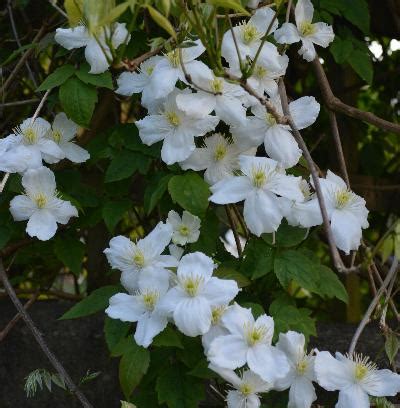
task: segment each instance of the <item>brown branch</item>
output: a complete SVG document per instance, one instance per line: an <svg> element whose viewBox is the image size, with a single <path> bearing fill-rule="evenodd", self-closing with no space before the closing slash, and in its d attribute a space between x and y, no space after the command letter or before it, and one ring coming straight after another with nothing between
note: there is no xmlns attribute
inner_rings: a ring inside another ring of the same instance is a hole
<svg viewBox="0 0 400 408"><path fill-rule="evenodd" d="M387 287L397 272L398 266L398 261L396 257L394 257L392 264L388 273L386 277L369 306L357 328L357 329L351 341L349 349L349 355L352 355L355 349L357 343L365 327L369 322L372 314L376 307L381 297L385 291Z"/></svg>
<svg viewBox="0 0 400 408"><path fill-rule="evenodd" d="M88 408L93 408L93 407L82 392L78 388L57 358L49 348L42 335L29 315L22 305L9 281L1 259L0 260L0 278L3 283L5 289L14 305L45 355L63 380L71 393L79 400L83 407Z"/></svg>
<svg viewBox="0 0 400 408"><path fill-rule="evenodd" d="M83 295L77 294L68 293L60 290L51 289L49 290L39 290L38 296L47 296L65 300L78 301L83 299L84 297ZM15 289L16 294L19 295L26 295L33 294L37 292L36 290L28 289ZM0 292L0 296L6 296L6 294Z"/></svg>
<svg viewBox="0 0 400 408"><path fill-rule="evenodd" d="M370 112L363 111L344 103L334 95L324 70L317 56L312 63L314 68L315 72L321 91L324 102L330 110L343 114L350 117L364 121L384 130L395 133L400 134L400 125L386 120L379 117Z"/></svg>
<svg viewBox="0 0 400 408"><path fill-rule="evenodd" d="M154 56L163 50L164 46L161 46L153 50L147 52L136 58L131 60L127 59L125 59L122 63L122 64L127 70L132 72L136 70L140 65L140 64L148 59L153 56Z"/></svg>
<svg viewBox="0 0 400 408"><path fill-rule="evenodd" d="M22 317L20 313L17 313L0 333L0 342L4 340L4 339L16 324L21 318ZM34 292L30 299L23 305L24 309L27 310L35 301L38 298L39 294L36 290L36 292Z"/></svg>

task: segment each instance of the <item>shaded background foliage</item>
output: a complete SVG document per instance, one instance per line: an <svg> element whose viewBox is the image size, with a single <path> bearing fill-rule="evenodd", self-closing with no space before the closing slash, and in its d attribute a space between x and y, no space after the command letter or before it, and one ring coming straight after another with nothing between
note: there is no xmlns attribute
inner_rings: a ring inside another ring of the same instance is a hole
<svg viewBox="0 0 400 408"><path fill-rule="evenodd" d="M25 65L16 74L6 91L0 95L0 136L6 136L25 118L30 116L45 90L53 88L42 113L49 121L60 109L83 127L77 140L91 153L91 160L80 166L62 162L53 166L60 194L80 209L80 217L59 230L55 239L47 242L26 239L24 223L14 223L7 207L10 199L21 191L20 176L13 175L0 199L0 250L9 268L9 277L21 296L40 291L39 299L65 297L79 300L89 293L65 318L89 315L104 309L110 296L118 290L119 273L110 270L103 252L112 236L122 234L134 239L144 235L172 209L186 209L202 218L201 240L189 246L191 251L200 250L219 261L217 276L235 278L243 288L238 301L243 305L251 306L255 315L268 311L275 319L277 332L292 329L302 331L308 337L316 334L315 321L357 322L372 297L366 272L338 277L333 272L323 231L319 228L313 229L305 240L306 231L283 224L278 231L275 244L269 235L248 240L242 260L235 258L226 251L220 239L230 226L224 210L208 204L209 188L195 172L183 172L177 165L167 166L159 160L160 145L149 147L141 143L134 121L145 115L137 94L127 101L114 93L115 77L123 68L118 62L105 74L90 75L81 50L68 52L53 41L54 29L66 23L64 18L47 0L4 1L0 8L0 86L4 85L23 54L30 51ZM315 0L316 19L333 25L336 37L330 48L318 50L335 95L345 102L394 122L399 123L399 87L400 45L392 40L400 37L400 0L375 1ZM199 339L187 339L171 328L159 335L150 354L134 344L129 336L130 325L105 319L105 339L112 356L119 358L119 378L124 395L140 406L193 407L205 396L204 381L213 376L206 368ZM366 242L373 247L380 241L378 256L383 262L393 252L400 253L400 231L386 232L397 220L400 205L400 149L399 136L338 114L339 127L353 190L366 199L371 227L365 233ZM340 173L326 110L322 108L316 124L303 133L319 168ZM289 96L294 99L306 95L313 95L322 103L320 90L311 66L299 57L295 46L289 49L290 64L285 80ZM133 59L148 51L150 39L166 36L145 11L141 13L123 57ZM118 20L130 24L132 14L129 7ZM309 174L302 162L295 171L303 175ZM131 393L140 382L139 392ZM362 253L359 262L367 255Z"/></svg>

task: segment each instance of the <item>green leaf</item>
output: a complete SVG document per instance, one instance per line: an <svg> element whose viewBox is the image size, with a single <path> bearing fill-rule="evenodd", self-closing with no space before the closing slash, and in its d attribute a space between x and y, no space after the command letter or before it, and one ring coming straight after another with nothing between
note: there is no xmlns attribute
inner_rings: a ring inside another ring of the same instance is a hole
<svg viewBox="0 0 400 408"><path fill-rule="evenodd" d="M102 87L110 89L113 89L113 85L111 73L109 71L99 74L93 74L89 73L90 67L88 64L83 64L78 71L75 72L76 76L84 83L93 85L97 87Z"/></svg>
<svg viewBox="0 0 400 408"><path fill-rule="evenodd" d="M385 351L391 365L394 360L399 350L400 345L399 340L396 334L391 331L387 334L385 344Z"/></svg>
<svg viewBox="0 0 400 408"><path fill-rule="evenodd" d="M270 304L269 313L274 319L275 324L274 339L277 339L280 332L284 333L290 330L294 330L304 334L308 342L308 340L310 335L316 336L316 332L315 319L311 318L310 315L311 311L304 308L297 308L291 305L283 305L278 299Z"/></svg>
<svg viewBox="0 0 400 408"><path fill-rule="evenodd" d="M168 184L168 189L173 201L177 203L183 208L195 215L200 216L204 214L209 204L208 199L210 195L209 187L205 181L197 174L193 172L188 172L183 175L178 175L171 178Z"/></svg>
<svg viewBox="0 0 400 408"><path fill-rule="evenodd" d="M122 180L131 177L138 169L143 174L147 172L150 162L149 158L139 153L128 150L124 150L120 152L114 157L106 171L105 178L106 183Z"/></svg>
<svg viewBox="0 0 400 408"><path fill-rule="evenodd" d="M166 31L167 31L169 35L175 39L176 39L176 33L174 28L168 19L164 16L158 11L156 9L149 5L146 6L152 18L157 24L158 25Z"/></svg>
<svg viewBox="0 0 400 408"><path fill-rule="evenodd" d="M217 249L217 244L219 241L220 230L219 229L219 220L214 211L209 208L204 217L201 221L200 234L199 239L194 243L190 245L190 251L192 252L199 251L211 256L216 253Z"/></svg>
<svg viewBox="0 0 400 408"><path fill-rule="evenodd" d="M7 244L11 237L11 231L8 227L4 226L0 226L0 249L1 249Z"/></svg>
<svg viewBox="0 0 400 408"><path fill-rule="evenodd" d="M245 302L240 304L242 305L240 306L247 308L251 308L251 311L254 317L255 318L257 319L260 315L265 314L265 311L263 307L259 304L251 302Z"/></svg>
<svg viewBox="0 0 400 408"><path fill-rule="evenodd" d="M144 196L144 208L147 215L150 214L161 199L167 190L169 181L173 175L170 174L166 175L160 174L156 174L154 178L149 182L145 189Z"/></svg>
<svg viewBox="0 0 400 408"><path fill-rule="evenodd" d="M299 251L292 250L288 250L277 255L276 254L274 265L274 271L283 288L287 288L292 280L302 287L315 293L318 293L319 275L315 267L315 263L313 262Z"/></svg>
<svg viewBox="0 0 400 408"><path fill-rule="evenodd" d="M371 84L373 79L373 67L370 55L362 50L356 49L349 55L347 60L356 73L369 84Z"/></svg>
<svg viewBox="0 0 400 408"><path fill-rule="evenodd" d="M60 317L60 320L73 319L91 315L107 308L109 304L110 297L117 293L121 291L121 287L118 285L109 285L95 290L88 296L68 310L64 315Z"/></svg>
<svg viewBox="0 0 400 408"><path fill-rule="evenodd" d="M318 293L326 296L330 298L335 297L341 300L345 303L348 303L348 295L346 289L335 273L329 268L323 265L316 267L319 274L319 288Z"/></svg>
<svg viewBox="0 0 400 408"><path fill-rule="evenodd" d="M196 408L199 406L199 402L205 397L204 388L203 383L192 376L186 375L183 365L175 365L173 366L168 366L157 379L156 385L156 389L158 396L158 400L160 404L166 403L169 408Z"/></svg>
<svg viewBox="0 0 400 408"><path fill-rule="evenodd" d="M147 372L150 362L150 351L138 345L131 339L130 347L124 352L120 361L119 368L119 379L122 390L127 400L136 387L140 382L143 376Z"/></svg>
<svg viewBox="0 0 400 408"><path fill-rule="evenodd" d="M84 257L85 251L85 245L77 238L70 236L57 237L54 243L54 252L58 259L66 266L77 276L82 272L82 262Z"/></svg>
<svg viewBox="0 0 400 408"><path fill-rule="evenodd" d="M290 247L295 246L301 243L306 237L307 233L307 229L298 227L291 226L287 224L286 220L284 220L279 227L275 234L275 243L273 244L274 240L273 234L262 234L262 238L267 244L271 245L275 245L279 247Z"/></svg>
<svg viewBox="0 0 400 408"><path fill-rule="evenodd" d="M122 199L120 200L112 201L108 201L104 203L102 210L102 214L106 225L110 232L113 232L116 225L117 225L124 215L130 208L132 203L129 199Z"/></svg>
<svg viewBox="0 0 400 408"><path fill-rule="evenodd" d="M71 65L67 64L62 66L58 68L45 79L42 83L37 89L37 91L42 91L50 89L61 85L75 73L75 68Z"/></svg>
<svg viewBox="0 0 400 408"><path fill-rule="evenodd" d="M346 0L341 0L342 4L342 15L349 21L361 30L365 34L369 34L370 28L370 19L369 8L368 4L366 0L354 0L350 1Z"/></svg>
<svg viewBox="0 0 400 408"><path fill-rule="evenodd" d="M237 283L239 287L245 287L249 285L251 283L249 279L241 273L233 268L227 265L222 264L218 266L218 268L214 271L213 275L221 279L235 280Z"/></svg>
<svg viewBox="0 0 400 408"><path fill-rule="evenodd" d="M275 250L264 242L263 240L255 238L251 238L247 243L244 251L244 258L241 264L239 271L246 276L251 277L251 279L256 279L266 275L273 270L274 266L274 254Z"/></svg>
<svg viewBox="0 0 400 408"><path fill-rule="evenodd" d="M207 0L208 3L214 6L219 7L226 9L230 9L240 13L242 13L250 17L250 13L238 2L233 0Z"/></svg>
<svg viewBox="0 0 400 408"><path fill-rule="evenodd" d="M181 335L177 331L172 328L168 326L167 326L165 330L163 330L160 334L155 337L152 343L153 346L160 347L174 347L182 349L183 345L181 339Z"/></svg>
<svg viewBox="0 0 400 408"><path fill-rule="evenodd" d="M131 324L130 322L123 322L117 319L112 319L107 316L105 319L104 331L105 339L109 350L111 353L120 342L127 335L130 328Z"/></svg>
<svg viewBox="0 0 400 408"><path fill-rule="evenodd" d="M86 84L77 78L75 77L70 77L67 81L62 84L59 90L59 97L63 109L69 118L81 126L88 127L97 101L97 92L94 86Z"/></svg>
<svg viewBox="0 0 400 408"><path fill-rule="evenodd" d="M347 61L354 48L351 39L346 38L344 39L340 38L339 36L335 36L335 38L329 49L333 56L335 60L338 64L342 64Z"/></svg>

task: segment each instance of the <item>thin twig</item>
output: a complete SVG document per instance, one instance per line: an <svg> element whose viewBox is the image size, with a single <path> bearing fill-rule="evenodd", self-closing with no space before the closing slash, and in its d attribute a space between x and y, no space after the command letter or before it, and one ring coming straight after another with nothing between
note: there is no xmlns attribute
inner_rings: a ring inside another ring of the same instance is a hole
<svg viewBox="0 0 400 408"><path fill-rule="evenodd" d="M292 0L289 0L288 3L286 12L285 21L287 23L289 22L291 7L292 9Z"/></svg>
<svg viewBox="0 0 400 408"><path fill-rule="evenodd" d="M42 335L29 315L22 305L9 281L1 259L0 260L0 278L3 283L4 288L7 292L11 300L42 350L52 365L64 381L70 391L81 403L83 407L88 408L93 408L93 407L82 392L78 388L57 358L49 348Z"/></svg>
<svg viewBox="0 0 400 408"><path fill-rule="evenodd" d="M347 169L344 155L342 146L336 118L336 114L331 110L329 110L329 116L331 128L332 133L336 149L339 162L340 169L346 183L348 189L350 189L350 183Z"/></svg>
<svg viewBox="0 0 400 408"><path fill-rule="evenodd" d="M83 295L64 292L64 291L53 289L49 289L51 290L40 290L38 296L46 296L52 298L62 299L65 300L78 301L83 299L84 297ZM36 293L36 290L26 289L15 289L16 294L20 296L28 295L34 293ZM4 296L7 294L0 292L0 296Z"/></svg>
<svg viewBox="0 0 400 408"><path fill-rule="evenodd" d="M242 256L242 248L239 235L236 228L233 217L232 216L230 207L227 205L223 206L225 207L226 212L229 222L231 228L233 233L238 252L239 258L243 257Z"/></svg>
<svg viewBox="0 0 400 408"><path fill-rule="evenodd" d="M68 16L66 12L65 12L57 5L56 0L49 0L49 2L52 6L54 8L64 17L67 19L68 19Z"/></svg>
<svg viewBox="0 0 400 408"><path fill-rule="evenodd" d="M314 68L324 101L329 109L343 114L350 117L364 121L387 131L400 134L400 124L394 123L381 118L370 112L366 112L344 103L334 95L324 70L317 56L312 63Z"/></svg>
<svg viewBox="0 0 400 408"><path fill-rule="evenodd" d="M232 24L231 19L228 14L226 14L226 18L229 24L230 31L234 42L234 44L238 58L239 64L239 66L241 70L245 67L243 67L243 62L241 57L239 48L236 36L234 32Z"/></svg>
<svg viewBox="0 0 400 408"><path fill-rule="evenodd" d="M151 51L149 51L136 58L132 60L125 59L122 63L122 64L127 70L132 72L136 70L140 65L140 64L153 56L157 55L158 53L162 51L165 45L168 41L168 39L165 44Z"/></svg>
<svg viewBox="0 0 400 408"><path fill-rule="evenodd" d="M4 339L16 324L22 317L20 313L17 313L0 333L0 342L4 340ZM38 291L37 290L36 292L34 292L30 299L25 303L23 307L26 310L35 302L39 295Z"/></svg>
<svg viewBox="0 0 400 408"><path fill-rule="evenodd" d="M0 109L8 107L11 107L24 105L36 103L40 100L36 98L34 99L30 99L19 101L10 102L6 103L0 104Z"/></svg>
<svg viewBox="0 0 400 408"><path fill-rule="evenodd" d="M50 90L47 90L41 99L34 113L32 118L31 119L31 124L34 122L40 113L41 110L46 100L52 89L48 89Z"/></svg>
<svg viewBox="0 0 400 408"><path fill-rule="evenodd" d="M368 323L372 314L385 290L391 281L394 275L396 274L398 266L398 261L396 257L394 257L392 264L386 277L381 286L374 297L365 313L363 318L359 324L350 344L349 351L348 351L351 356L354 353L357 343L365 327Z"/></svg>

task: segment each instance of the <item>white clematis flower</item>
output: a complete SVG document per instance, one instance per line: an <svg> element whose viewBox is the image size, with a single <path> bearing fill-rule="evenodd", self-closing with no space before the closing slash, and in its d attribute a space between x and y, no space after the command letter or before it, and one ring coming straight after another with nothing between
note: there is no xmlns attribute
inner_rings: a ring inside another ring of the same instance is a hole
<svg viewBox="0 0 400 408"><path fill-rule="evenodd" d="M82 163L88 160L90 157L89 153L84 149L73 142L72 140L75 136L79 128L79 126L71 120L67 118L66 114L63 112L57 114L53 122L51 130L48 131L47 137L58 145L64 154L64 157L74 163ZM57 163L60 159L44 153L44 160L49 163Z"/></svg>
<svg viewBox="0 0 400 408"><path fill-rule="evenodd" d="M285 168L290 168L297 164L300 158L302 153L297 143L292 134L289 126L277 123L272 114L268 112L260 103L252 107L252 112L255 117L249 117L246 125L237 127L231 127L232 134L239 146L247 147L254 144L258 145L264 142L264 146L268 156L277 161ZM314 97L305 96L294 101L289 104L289 108L290 114L296 126L299 130L307 127L314 123L318 116L320 108L319 104ZM276 95L270 100L280 114L283 114L282 104L279 96Z"/></svg>
<svg viewBox="0 0 400 408"><path fill-rule="evenodd" d="M221 51L222 55L228 62L231 66L238 66L239 62L236 48L232 33L233 30L237 42L237 44L242 61L246 61L246 57L254 58L254 56L261 43L261 39L265 35L267 30L275 15L275 12L268 7L259 8L247 22L245 21L234 27L232 31L227 29L223 37ZM270 29L269 34L273 33L278 28L278 22L276 18Z"/></svg>
<svg viewBox="0 0 400 408"><path fill-rule="evenodd" d="M180 163L181 168L185 170L190 169L197 171L205 170L204 177L205 181L209 184L212 185L225 178L234 174L234 171L239 169L239 162L238 158L240 154L255 155L256 149L249 150L245 152L246 149L241 149L234 143L232 143L221 134L220 133L216 133L205 139L203 147L196 148L189 158Z"/></svg>
<svg viewBox="0 0 400 408"><path fill-rule="evenodd" d="M159 312L158 307L159 302L168 290L168 282L154 279L144 279L139 284L138 290L132 295L123 293L119 293L111 297L109 301L109 306L105 311L109 317L127 322L137 322L134 338L137 344L146 348L151 344L155 336L165 329L168 322L167 317Z"/></svg>
<svg viewBox="0 0 400 408"><path fill-rule="evenodd" d="M202 336L202 344L205 352L207 355L210 345L214 339L220 336L229 334L228 330L222 326L221 318L226 311L229 307L226 305L221 305L212 307L212 314L211 325L209 331Z"/></svg>
<svg viewBox="0 0 400 408"><path fill-rule="evenodd" d="M181 48L177 48L163 55L155 66L151 76L151 81L148 87L148 97L154 99L164 98L173 91L178 80L186 83L185 75L181 66L181 58L185 68L187 71L197 66L204 67L202 62L195 60L198 57L206 50L200 40L197 40L195 46Z"/></svg>
<svg viewBox="0 0 400 408"><path fill-rule="evenodd" d="M228 408L257 408L261 406L261 402L258 393L264 393L270 391L272 388L272 384L262 380L260 376L250 370L246 370L239 376L233 370L226 369L210 364L209 368L221 376L225 380L231 384L235 389L228 392L226 400Z"/></svg>
<svg viewBox="0 0 400 408"><path fill-rule="evenodd" d="M139 130L139 135L143 143L150 145L163 140L163 144L161 152L161 157L164 162L169 165L182 161L188 158L195 149L194 137L203 136L208 132L214 130L220 120L217 116L206 115L201 118L191 116L186 113L177 106L176 100L177 96L188 93L177 89L169 95L163 105L162 111L159 114L149 115L135 123Z"/></svg>
<svg viewBox="0 0 400 408"><path fill-rule="evenodd" d="M368 211L365 205L365 200L348 189L343 179L328 170L327 174L325 179L319 179L326 206L329 219L336 246L347 254L352 250L356 250L360 245L362 234L362 229L367 228L369 224L367 220L368 215Z"/></svg>
<svg viewBox="0 0 400 408"><path fill-rule="evenodd" d="M160 303L160 309L173 318L176 325L179 330L186 335L192 337L205 334L209 331L212 321L212 307L228 304L239 292L238 284L233 280L220 279L212 276L213 270L215 266L212 259L200 252L195 252L183 256L179 264L177 271L177 286L170 289Z"/></svg>
<svg viewBox="0 0 400 408"><path fill-rule="evenodd" d="M14 129L14 133L1 140L0 157L5 159L1 162L0 167L4 171L19 172L23 172L28 169L34 169L42 166L42 158L45 162L50 158L53 160L60 160L64 157L64 153L56 143L46 137L51 128L50 123L39 117L32 121L32 117L24 120L21 125Z"/></svg>
<svg viewBox="0 0 400 408"><path fill-rule="evenodd" d="M278 88L276 80L285 74L289 61L288 55L280 55L276 46L266 41L259 55L252 75L247 80L249 85L252 89L256 90L259 95L263 95L265 91L270 96L276 95L278 91ZM244 101L247 97L246 105L252 105L259 102L256 98L250 96L246 93ZM241 77L240 67L232 65L229 70L236 76ZM250 57L254 58L255 54Z"/></svg>
<svg viewBox="0 0 400 408"><path fill-rule="evenodd" d="M265 381L272 383L278 379L285 377L289 370L289 364L285 355L282 351L271 345L274 331L274 322L271 316L261 315L255 320L250 310L239 306L238 304L234 304L224 314L221 319L222 325L229 331L228 335L220 336L213 340L208 348L207 358L213 365L232 370L243 366L247 363L248 367Z"/></svg>
<svg viewBox="0 0 400 408"><path fill-rule="evenodd" d="M154 56L140 64L138 72L123 72L117 79L118 88L115 92L121 95L130 96L136 93L142 93L141 104L148 109L152 110L154 103L154 96L155 92L154 88L154 84L152 80L154 69L158 62L162 61L163 57L159 56Z"/></svg>
<svg viewBox="0 0 400 408"><path fill-rule="evenodd" d="M298 0L295 10L296 27L293 23L284 23L274 34L276 41L283 44L291 44L300 41L302 42L302 46L299 51L299 54L302 55L305 60L309 62L315 60L316 54L314 43L325 48L333 41L334 35L332 27L324 22L312 23L314 8L310 0Z"/></svg>
<svg viewBox="0 0 400 408"><path fill-rule="evenodd" d="M67 224L70 218L78 216L78 210L68 201L64 201L57 197L55 177L52 171L45 167L27 170L22 178L22 185L25 190L25 194L14 197L10 203L10 210L14 220L18 221L29 220L27 226L26 232L32 237L36 237L41 240L48 240L55 235L57 228L57 223L63 224Z"/></svg>
<svg viewBox="0 0 400 408"><path fill-rule="evenodd" d="M281 391L290 387L288 408L310 408L312 403L317 397L312 382L315 381L314 364L315 357L305 353L305 339L303 334L292 331L288 331L286 334L280 333L278 342L275 346L285 353L289 361L290 368L288 374L283 378L276 381L274 385L274 389Z"/></svg>
<svg viewBox="0 0 400 408"><path fill-rule="evenodd" d="M387 369L378 369L376 365L372 362L368 358L358 354L354 354L350 356L345 356L340 353L336 353L336 359L327 351L317 352L315 360L315 371L317 380L320 386L329 391L334 391L339 390L339 398L335 408L347 408L351 407L364 408L370 407L368 395L380 397L387 396L394 396L400 392L400 376L397 374Z"/></svg>
<svg viewBox="0 0 400 408"><path fill-rule="evenodd" d="M172 240L173 243L179 245L185 245L188 243L193 243L197 241L199 237L200 233L200 225L201 223L200 218L194 215L187 211L183 211L182 218L176 211L172 210L168 214L168 218L166 222L171 225L172 229L173 229Z"/></svg>
<svg viewBox="0 0 400 408"><path fill-rule="evenodd" d="M170 255L174 257L179 262L182 257L184 252L184 248L178 246L174 244L170 244L168 247L168 248Z"/></svg>
<svg viewBox="0 0 400 408"><path fill-rule="evenodd" d="M211 187L212 195L209 200L218 204L224 204L235 203L244 200L244 219L250 231L259 237L263 233L277 231L283 217L283 213L281 209L280 200L277 195L288 198L292 200L303 200L303 195L299 187L299 177L289 176L285 175L284 171L279 168L277 162L267 158L244 156L239 157L242 176L235 176L229 177L220 181Z"/></svg>
<svg viewBox="0 0 400 408"><path fill-rule="evenodd" d="M194 83L202 89L194 93L182 93L178 95L176 101L179 108L188 114L197 117L203 117L213 111L220 119L229 124L244 123L246 119L246 111L240 99L246 93L239 85L230 83L220 77L216 77L212 71L204 64L198 64L187 69Z"/></svg>
<svg viewBox="0 0 400 408"><path fill-rule="evenodd" d="M309 228L317 225L321 225L323 221L319 203L315 193L311 193L310 188L306 180L302 179L299 182L299 186L304 198L300 201L294 201L281 197L281 206L284 216L287 220L289 225L296 226L300 226L305 228Z"/></svg>
<svg viewBox="0 0 400 408"><path fill-rule="evenodd" d="M115 23L110 26L99 27L93 31L82 25L72 28L65 29L61 28L56 29L55 39L60 45L69 50L77 48L85 47L85 57L91 68L90 73L97 74L105 72L109 67L113 57L109 44L111 44L114 50L124 43L130 42L130 35L126 28L125 23Z"/></svg>
<svg viewBox="0 0 400 408"><path fill-rule="evenodd" d="M170 255L162 255L162 253L171 241L172 233L172 229L170 225L160 222L147 236L134 243L130 239L123 236L118 236L111 239L109 243L110 247L105 249L104 252L112 268L122 271L121 280L122 285L132 294L138 287L140 280L152 276L161 281L169 282L170 272L165 268L172 267L176 267L178 263L177 259Z"/></svg>

